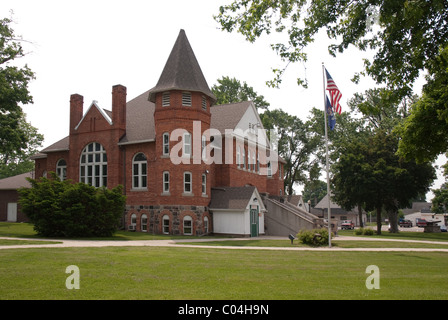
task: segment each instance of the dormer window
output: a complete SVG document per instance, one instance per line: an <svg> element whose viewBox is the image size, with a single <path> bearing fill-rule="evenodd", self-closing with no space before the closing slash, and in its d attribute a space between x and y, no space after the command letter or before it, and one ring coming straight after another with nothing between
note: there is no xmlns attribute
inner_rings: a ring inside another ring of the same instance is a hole
<svg viewBox="0 0 448 320"><path fill-rule="evenodd" d="M170 92L165 92L164 94L163 92L162 99L162 106L165 107L170 106Z"/></svg>
<svg viewBox="0 0 448 320"><path fill-rule="evenodd" d="M191 93L189 92L183 92L182 95L182 106L192 106L192 100Z"/></svg>

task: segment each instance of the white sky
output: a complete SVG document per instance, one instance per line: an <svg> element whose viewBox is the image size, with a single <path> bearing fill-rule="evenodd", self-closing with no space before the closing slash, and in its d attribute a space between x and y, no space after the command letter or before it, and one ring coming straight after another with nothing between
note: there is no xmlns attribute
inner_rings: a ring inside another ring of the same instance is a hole
<svg viewBox="0 0 448 320"><path fill-rule="evenodd" d="M93 100L97 100L100 107L111 110L111 91L113 85L121 84L127 87L127 100L131 99L155 86L180 30L184 29L210 88L223 76L229 76L244 81L271 104L270 109L280 108L306 121L312 107L323 108L322 61L342 92L342 111L347 110L347 101L357 92L362 92L376 85L371 79L363 79L358 86L350 81L355 73L362 70L362 59L368 57L354 48L334 58L329 55L327 48L329 41L323 36L307 49L308 61L303 64L289 65L280 89L267 88L265 82L274 78L271 68L283 68L284 64L268 45L276 42L275 35L264 37L253 44L249 43L239 34L220 31L218 23L212 17L219 13L219 6L233 2L229 0L174 0L154 1L132 0L127 1L107 0L87 0L67 1L45 0L2 0L0 8L0 18L9 17L12 9L14 22L12 26L16 33L32 43L23 45L29 54L16 63L27 64L36 75L36 79L29 86L34 103L23 107L29 121L45 136L44 148L68 135L69 123L69 101L71 93L83 94L85 112ZM309 83L308 90L297 86L296 78L306 76ZM441 185L439 180L434 187Z"/></svg>

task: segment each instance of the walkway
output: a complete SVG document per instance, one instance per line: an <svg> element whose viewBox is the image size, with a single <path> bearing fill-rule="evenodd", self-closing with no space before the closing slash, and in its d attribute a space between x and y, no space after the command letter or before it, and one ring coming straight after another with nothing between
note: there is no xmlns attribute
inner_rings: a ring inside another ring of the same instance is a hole
<svg viewBox="0 0 448 320"><path fill-rule="evenodd" d="M84 247L167 247L190 248L204 248L223 249L246 250L266 250L289 251L357 251L365 252L369 251L412 252L448 252L448 248L360 248L320 247L316 248L310 247L275 247L235 246L192 245L178 243L197 242L224 241L241 240L254 240L254 238L232 238L210 239L191 239L169 240L138 240L126 241L118 240L114 241L90 240L52 240L44 239L14 238L0 237L0 239L36 241L54 241L54 244L36 244L10 245L0 246L0 250L7 249L49 248ZM392 241L437 244L448 244L447 242L412 240L382 239L374 238L353 237L343 236L338 236L336 240L376 241ZM260 240L265 239L273 240L276 239L285 239L285 237L276 237L265 236L256 238Z"/></svg>

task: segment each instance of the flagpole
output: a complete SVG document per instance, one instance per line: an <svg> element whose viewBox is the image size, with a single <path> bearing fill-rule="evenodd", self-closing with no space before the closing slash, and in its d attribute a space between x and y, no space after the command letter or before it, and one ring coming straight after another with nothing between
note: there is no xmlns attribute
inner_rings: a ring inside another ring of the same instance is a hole
<svg viewBox="0 0 448 320"><path fill-rule="evenodd" d="M328 143L327 116L326 96L325 89L325 67L323 62L322 62L323 84L324 111L325 127L325 136L326 158L326 162L327 182L327 186L328 208L328 236L329 246L331 249L331 217L330 196L330 189L329 168Z"/></svg>

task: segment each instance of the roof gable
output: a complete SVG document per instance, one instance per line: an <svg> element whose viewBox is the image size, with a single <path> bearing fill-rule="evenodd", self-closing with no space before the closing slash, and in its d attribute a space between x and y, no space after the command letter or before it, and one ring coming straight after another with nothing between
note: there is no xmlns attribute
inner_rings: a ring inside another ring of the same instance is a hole
<svg viewBox="0 0 448 320"><path fill-rule="evenodd" d="M180 32L156 86L150 90L149 99L151 102L155 102L155 93L171 90L179 90L196 91L201 92L210 97L215 102L216 98L211 91L207 83L192 49L184 30L180 30Z"/></svg>
<svg viewBox="0 0 448 320"><path fill-rule="evenodd" d="M260 207L260 211L265 210L261 197L256 187L252 186L246 186L242 187L220 187L212 188L211 197L211 201L208 207L212 210L220 210L218 209L243 211L247 209L249 204L252 203L254 198L257 198L257 202Z"/></svg>
<svg viewBox="0 0 448 320"><path fill-rule="evenodd" d="M94 107L102 116L108 123L110 125L112 125L112 120L109 116L104 110L99 107L97 101L94 100L86 112L83 116L78 124L75 128L75 130L79 130L78 129L81 125L88 114L92 112L92 108Z"/></svg>

